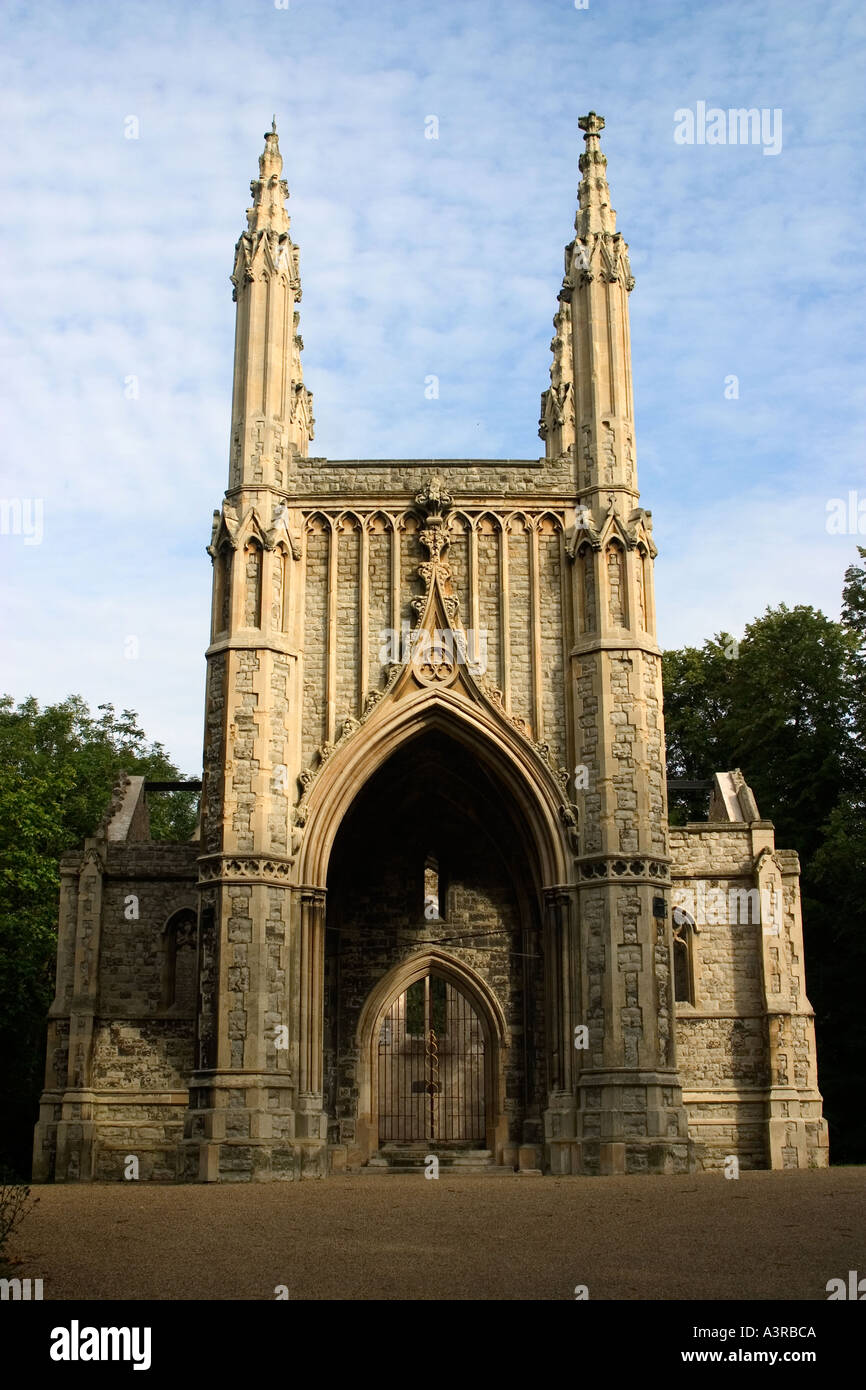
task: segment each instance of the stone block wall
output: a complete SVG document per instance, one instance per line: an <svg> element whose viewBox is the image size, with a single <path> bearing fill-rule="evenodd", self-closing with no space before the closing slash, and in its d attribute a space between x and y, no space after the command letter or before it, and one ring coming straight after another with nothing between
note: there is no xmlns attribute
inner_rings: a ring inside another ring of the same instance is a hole
<svg viewBox="0 0 866 1390"><path fill-rule="evenodd" d="M64 857L56 996L50 1012L46 1081L34 1145L34 1179L122 1179L127 1158L137 1157L140 1178L174 1180L178 1177L178 1149L188 1097L188 1081L193 1063L195 1012L191 991L179 1005L174 995L177 938L172 929L184 922L184 972L194 978L198 842L176 845L113 839L111 822L105 839L89 841L86 852ZM78 879L85 861L88 866L87 892L81 894ZM83 945L96 956L92 968L83 955ZM132 790L141 798L141 785Z"/></svg>
<svg viewBox="0 0 866 1390"><path fill-rule="evenodd" d="M676 890L686 890L690 902L701 905L694 928L685 929L691 951L692 1002L678 1001L676 1025L678 1058L691 1133L702 1144L704 1167L722 1167L727 1157L734 1154L744 1167L825 1166L828 1161L826 1127L822 1122L812 1012L802 987L802 930L800 921L799 866L795 853L775 850L772 826L766 821L671 827L673 903L685 901ZM773 897L760 897L761 889L780 895L775 909ZM797 1132L790 1140L785 1124Z"/></svg>
<svg viewBox="0 0 866 1390"><path fill-rule="evenodd" d="M510 460L471 459L424 460L332 460L321 457L297 458L287 482L288 493L301 503L306 499L414 495L427 475L434 472L441 477L447 490L457 498L530 498L534 506L539 497L574 498L574 464L570 458Z"/></svg>
<svg viewBox="0 0 866 1390"><path fill-rule="evenodd" d="M767 1162L766 1111L769 1071L764 1001L760 972L760 924L720 922L701 922L691 936L694 1004L678 1001L676 1026L678 1057L690 1127L703 1146L704 1167L722 1167L726 1156L735 1154L745 1167L765 1167ZM728 896L729 889L752 886L754 858L750 830L745 824L735 828L689 826L670 830L673 887L688 890L697 898L701 883Z"/></svg>
<svg viewBox="0 0 866 1390"><path fill-rule="evenodd" d="M109 845L103 878L100 947L99 1011L101 1016L145 1017L154 1015L164 1006L162 997L165 948L164 930L172 915L185 907L197 913L198 902L196 890L198 844L180 845L150 843L132 847Z"/></svg>

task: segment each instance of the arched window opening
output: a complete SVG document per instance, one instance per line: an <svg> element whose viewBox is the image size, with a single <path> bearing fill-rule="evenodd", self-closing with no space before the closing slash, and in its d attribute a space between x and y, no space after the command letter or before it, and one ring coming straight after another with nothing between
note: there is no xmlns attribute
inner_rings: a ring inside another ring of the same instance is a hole
<svg viewBox="0 0 866 1390"><path fill-rule="evenodd" d="M219 551L216 560L216 589L214 602L215 624L215 632L219 633L228 631L230 624L232 561L233 552L229 545L223 545Z"/></svg>
<svg viewBox="0 0 866 1390"><path fill-rule="evenodd" d="M636 572L638 596L639 620L641 629L645 632L649 630L647 603L647 552L640 546L637 553L637 565Z"/></svg>
<svg viewBox="0 0 866 1390"><path fill-rule="evenodd" d="M261 628L262 596L262 549L256 542L249 542L245 548L245 583L244 626L254 628Z"/></svg>
<svg viewBox="0 0 866 1390"><path fill-rule="evenodd" d="M197 936L197 923L195 909L183 908L171 916L164 930L163 939L162 1008L174 1008L179 1012L193 1012L196 1006Z"/></svg>
<svg viewBox="0 0 866 1390"><path fill-rule="evenodd" d="M438 858L431 854L426 857L424 869L424 917L430 921L439 921L445 919L445 899L443 883L440 874Z"/></svg>
<svg viewBox="0 0 866 1390"><path fill-rule="evenodd" d="M625 564L623 548L617 541L612 541L607 548L607 562L609 613L610 622L615 627L624 627L628 626L625 581Z"/></svg>
<svg viewBox="0 0 866 1390"><path fill-rule="evenodd" d="M597 625L595 576L595 563L592 549L587 545L583 545L578 553L580 565L581 584L580 589L580 608L581 632L586 633L594 631Z"/></svg>
<svg viewBox="0 0 866 1390"><path fill-rule="evenodd" d="M675 909L673 917L674 998L676 1002L695 1004L694 976L694 923L689 914L680 909Z"/></svg>

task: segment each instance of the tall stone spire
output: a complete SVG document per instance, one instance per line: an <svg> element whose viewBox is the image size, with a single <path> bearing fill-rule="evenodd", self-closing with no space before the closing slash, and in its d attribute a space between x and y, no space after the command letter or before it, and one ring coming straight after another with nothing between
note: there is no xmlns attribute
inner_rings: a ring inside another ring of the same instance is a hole
<svg viewBox="0 0 866 1390"><path fill-rule="evenodd" d="M574 502L566 549L572 560L573 642L568 687L571 701L579 843L577 912L581 946L573 981L579 1019L588 1029L588 1046L572 1052L546 1118L555 1172L683 1171L695 1163L677 1065L669 895L670 883L660 649L656 642L651 515L639 507L634 452L628 296L633 286L626 244L616 227L599 139L605 121L592 112L579 121L585 139L574 239L566 249L549 390L543 395L541 428L548 456L572 482Z"/></svg>
<svg viewBox="0 0 866 1390"><path fill-rule="evenodd" d="M237 306L229 486L220 512L215 512L209 552L213 561L212 624L208 660L201 814L201 1014L185 1157L188 1175L214 1181L237 1171L270 1178L299 1175L303 1164L321 1164L324 1148L321 1088L309 1034L319 1016L302 995L300 962L308 958L312 896L303 906L290 884L298 831L290 820L291 794L300 773L301 739L296 712L302 708L303 605L298 601L303 517L291 494L292 475L313 434L312 403L301 376L297 305L301 296L297 248L291 239L275 120L261 153L246 230L237 242L232 279Z"/></svg>
<svg viewBox="0 0 866 1390"><path fill-rule="evenodd" d="M290 220L285 207L288 191L274 118L271 130L264 135L265 147L259 158L259 177L250 182L253 204L247 211L248 228L237 241L232 277L237 308L229 491L257 483L284 490L293 457L306 457L314 429L311 394L303 384L300 356L303 343L297 331L301 296L298 249L289 235Z"/></svg>
<svg viewBox="0 0 866 1390"><path fill-rule="evenodd" d="M583 501L593 506L603 493L605 505L612 489L622 507L635 504L638 496L635 463L628 299L633 283L625 240L616 229L616 215L611 206L606 173L607 160L599 145L605 119L592 112L579 119L586 147L578 162L582 177L578 191L579 206L575 221L576 238L565 248L565 266L552 346L551 387L542 394L539 434L545 441L547 459L572 462L574 483Z"/></svg>

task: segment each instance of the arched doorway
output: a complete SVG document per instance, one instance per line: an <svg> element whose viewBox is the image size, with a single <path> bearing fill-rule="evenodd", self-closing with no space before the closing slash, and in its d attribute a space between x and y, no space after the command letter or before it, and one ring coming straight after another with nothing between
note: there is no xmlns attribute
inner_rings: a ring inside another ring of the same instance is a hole
<svg viewBox="0 0 866 1390"><path fill-rule="evenodd" d="M380 1023L376 1054L378 1129L378 1144L419 1142L483 1147L487 1141L486 1028L468 995L439 972L432 971L413 981L392 1000Z"/></svg>
<svg viewBox="0 0 866 1390"><path fill-rule="evenodd" d="M498 1159L514 1125L506 1104L508 1078L517 1074L508 1066L512 1040L501 1003L482 977L458 957L435 946L392 967L373 986L359 1014L356 1037L358 1048L357 1152L362 1161L415 1145L421 1152L449 1150L486 1150Z"/></svg>
<svg viewBox="0 0 866 1390"><path fill-rule="evenodd" d="M324 971L324 1092L329 1142L350 1169L369 1162L388 1144L452 1145L485 1150L499 1163L506 1148L540 1142L546 1088L543 948L534 865L523 822L484 765L441 731L433 730L400 747L365 784L340 826L329 862Z"/></svg>

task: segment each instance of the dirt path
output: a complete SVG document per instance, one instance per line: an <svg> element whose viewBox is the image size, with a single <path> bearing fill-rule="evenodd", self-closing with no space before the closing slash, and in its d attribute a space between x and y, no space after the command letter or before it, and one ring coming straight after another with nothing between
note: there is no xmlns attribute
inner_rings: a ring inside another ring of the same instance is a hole
<svg viewBox="0 0 866 1390"><path fill-rule="evenodd" d="M866 1275L866 1168L842 1168L810 1172L745 1173L735 1182L713 1173L689 1177L581 1178L499 1177L348 1177L296 1184L154 1187L125 1184L33 1188L40 1200L15 1241L24 1276L44 1278L44 1298L273 1299L276 1285L286 1285L291 1299L573 1299L575 1284L586 1284L592 1299L765 1299L826 1300L826 1281L855 1269Z"/></svg>

